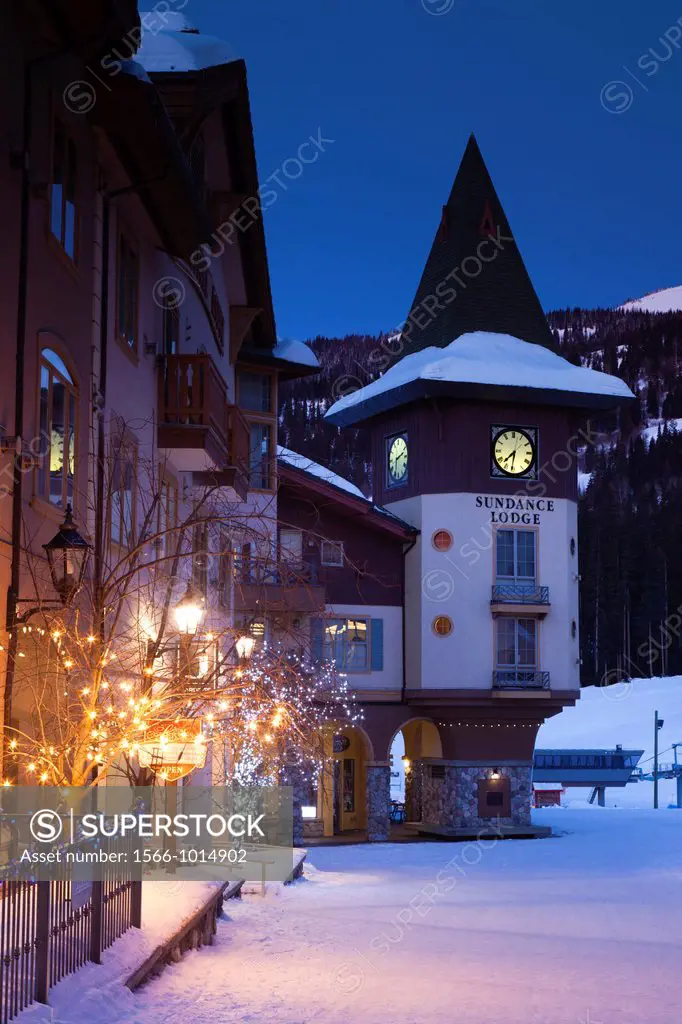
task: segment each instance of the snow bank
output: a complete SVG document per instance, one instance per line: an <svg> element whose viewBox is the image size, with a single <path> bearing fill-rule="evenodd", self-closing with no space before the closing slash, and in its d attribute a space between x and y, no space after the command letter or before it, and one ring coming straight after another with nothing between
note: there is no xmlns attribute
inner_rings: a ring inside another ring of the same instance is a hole
<svg viewBox="0 0 682 1024"><path fill-rule="evenodd" d="M63 979L49 993L50 1007L32 1005L16 1018L18 1024L87 1024L111 1020L132 1021L137 1019L134 1015L134 995L124 984L128 976L148 958L155 949L174 934L200 908L222 883L214 882L187 882L173 879L143 882L142 909L142 928L129 930L104 952L101 966L89 963L74 974Z"/></svg>

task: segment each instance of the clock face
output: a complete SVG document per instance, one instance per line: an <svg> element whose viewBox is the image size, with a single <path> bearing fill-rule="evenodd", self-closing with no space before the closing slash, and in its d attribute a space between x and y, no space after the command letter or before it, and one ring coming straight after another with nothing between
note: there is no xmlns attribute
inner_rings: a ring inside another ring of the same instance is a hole
<svg viewBox="0 0 682 1024"><path fill-rule="evenodd" d="M406 482L408 465L408 451L407 438L404 436L398 436L388 440L387 444L388 450L388 484L391 486Z"/></svg>
<svg viewBox="0 0 682 1024"><path fill-rule="evenodd" d="M534 475L536 456L536 432L533 428L501 427L493 428L492 449L493 475L503 475L517 477Z"/></svg>

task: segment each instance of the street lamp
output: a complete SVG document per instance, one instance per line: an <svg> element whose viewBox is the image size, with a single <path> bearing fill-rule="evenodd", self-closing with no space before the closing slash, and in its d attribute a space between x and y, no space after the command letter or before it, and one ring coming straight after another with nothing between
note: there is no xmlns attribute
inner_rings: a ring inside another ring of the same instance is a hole
<svg viewBox="0 0 682 1024"><path fill-rule="evenodd" d="M75 527L71 506L67 505L64 520L55 536L51 541L44 545L53 585L60 597L62 604L66 605L79 589L82 584L89 553L90 547Z"/></svg>
<svg viewBox="0 0 682 1024"><path fill-rule="evenodd" d="M175 617L179 631L189 637L195 637L204 613L202 598L189 582L184 596L175 608Z"/></svg>
<svg viewBox="0 0 682 1024"><path fill-rule="evenodd" d="M654 770L653 774L654 778L654 809L658 809L659 805L659 739L658 735L664 724L664 720L660 718L656 709L654 719Z"/></svg>
<svg viewBox="0 0 682 1024"><path fill-rule="evenodd" d="M248 661L252 654L255 643L255 639L251 636L243 635L236 640L236 650L240 661Z"/></svg>

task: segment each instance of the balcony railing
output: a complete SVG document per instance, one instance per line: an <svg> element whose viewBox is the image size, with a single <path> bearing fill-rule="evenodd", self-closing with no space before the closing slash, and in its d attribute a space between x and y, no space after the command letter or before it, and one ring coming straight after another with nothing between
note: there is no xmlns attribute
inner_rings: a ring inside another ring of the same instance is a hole
<svg viewBox="0 0 682 1024"><path fill-rule="evenodd" d="M206 354L199 353L188 355L171 355L160 359L158 368L159 410L158 443L160 448L175 449L184 453L203 452L214 466L213 472L206 472L211 467L204 462L198 465L190 453L178 459L178 468L185 470L199 470L199 477L208 477L204 482L233 486L243 498L248 490L249 428L239 409L227 402L227 387L212 358Z"/></svg>
<svg viewBox="0 0 682 1024"><path fill-rule="evenodd" d="M325 607L325 588L318 580L317 565L302 561L301 563L279 563L275 565L254 565L242 569L235 583L235 609L241 611L262 611L319 612Z"/></svg>
<svg viewBox="0 0 682 1024"><path fill-rule="evenodd" d="M549 588L545 586L535 586L531 584L511 583L505 583L492 586L491 604L536 605L549 605Z"/></svg>
<svg viewBox="0 0 682 1024"><path fill-rule="evenodd" d="M281 562L275 565L257 565L241 571L240 576L241 582L285 586L297 586L309 584L318 584L318 568L316 564L311 562Z"/></svg>
<svg viewBox="0 0 682 1024"><path fill-rule="evenodd" d="M538 671L534 669L514 668L512 669L494 670L492 684L494 689L550 689L550 673L545 671Z"/></svg>

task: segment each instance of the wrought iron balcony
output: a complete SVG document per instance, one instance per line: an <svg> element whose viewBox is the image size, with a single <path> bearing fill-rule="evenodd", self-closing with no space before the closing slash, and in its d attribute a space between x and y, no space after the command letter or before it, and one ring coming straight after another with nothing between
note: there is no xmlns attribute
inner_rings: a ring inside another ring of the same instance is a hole
<svg viewBox="0 0 682 1024"><path fill-rule="evenodd" d="M494 670L492 684L494 689L529 689L533 690L540 689L544 690L550 688L550 672L540 671L530 668L512 668L512 669Z"/></svg>
<svg viewBox="0 0 682 1024"><path fill-rule="evenodd" d="M515 583L493 585L491 603L532 604L549 604L549 588L545 586L541 587Z"/></svg>
<svg viewBox="0 0 682 1024"><path fill-rule="evenodd" d="M170 355L159 360L158 375L158 447L173 451L173 460L179 469L194 472L197 484L232 486L244 498L248 490L249 428L239 409L227 401L227 387L212 358L206 354L197 353L189 355Z"/></svg>
<svg viewBox="0 0 682 1024"><path fill-rule="evenodd" d="M543 586L537 586L530 584L514 583L493 584L490 603L493 614L530 613L544 617L550 609L549 587Z"/></svg>

